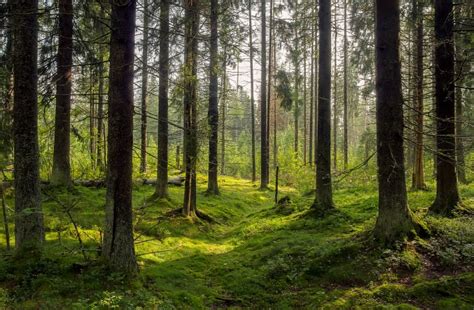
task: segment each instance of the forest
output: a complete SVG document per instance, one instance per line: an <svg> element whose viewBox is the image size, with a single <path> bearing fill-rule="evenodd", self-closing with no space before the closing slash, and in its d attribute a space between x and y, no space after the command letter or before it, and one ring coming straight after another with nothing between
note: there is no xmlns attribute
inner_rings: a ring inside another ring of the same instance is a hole
<svg viewBox="0 0 474 310"><path fill-rule="evenodd" d="M0 309L474 309L474 67L474 1L465 0L0 0Z"/></svg>

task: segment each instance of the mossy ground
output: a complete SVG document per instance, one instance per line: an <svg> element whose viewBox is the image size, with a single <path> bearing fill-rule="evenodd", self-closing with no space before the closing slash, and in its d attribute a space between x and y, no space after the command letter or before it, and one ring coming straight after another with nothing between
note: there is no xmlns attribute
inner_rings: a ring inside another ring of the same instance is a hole
<svg viewBox="0 0 474 310"><path fill-rule="evenodd" d="M97 259L104 214L104 190L78 187L73 194L49 189L43 197L47 237L43 258L27 262L15 261L5 249L3 226L0 230L0 308L38 309L131 308L197 309L202 308L303 308L350 309L357 308L410 309L414 308L447 309L473 309L474 303L474 222L472 217L463 215L450 219L427 216L426 210L434 198L434 191L413 192L409 194L410 205L415 214L427 223L432 233L431 239L408 241L391 250L381 249L372 241L370 232L374 224L377 211L377 190L373 185L338 184L334 199L338 211L323 219L313 219L308 212L314 198L291 188L282 188L281 196L288 195L292 202L282 207L273 206L273 191L261 191L252 182L226 177L221 179L221 197L205 196L205 178L198 179L199 193L199 209L213 218L215 223L173 215L172 211L179 207L182 197L182 188L170 187L170 201L150 201L154 187L137 185L134 189L136 247L141 273L131 280L119 272L107 270ZM464 205L472 209L474 204L474 185L460 187ZM64 209L73 206L69 213L78 225L84 248L81 252L74 227Z"/></svg>

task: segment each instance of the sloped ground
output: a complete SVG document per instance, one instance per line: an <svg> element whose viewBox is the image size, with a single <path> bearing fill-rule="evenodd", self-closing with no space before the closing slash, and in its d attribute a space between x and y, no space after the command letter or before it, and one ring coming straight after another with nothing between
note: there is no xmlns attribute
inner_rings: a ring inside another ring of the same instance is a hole
<svg viewBox="0 0 474 310"><path fill-rule="evenodd" d="M287 195L292 200L283 206L274 207L272 191L262 192L250 182L226 177L221 184L222 195L218 197L205 197L205 179L199 179L199 208L216 222L186 219L173 212L180 205L182 188L171 188L171 199L167 201L151 201L153 187L137 186L134 192L134 206L136 214L136 248L141 271L137 278L127 279L120 273L105 269L97 258L103 214L103 190L79 188L74 194L48 190L44 194L45 217L48 230L45 255L41 260L15 261L4 249L4 233L0 231L2 248L0 266L0 308L38 309L129 308L197 309L202 308L280 308L334 309L371 308L474 309L474 222L472 217L464 216L448 219L426 216L426 210L433 198L433 191L410 193L410 205L417 215L425 219L433 235L429 240L415 240L390 250L381 249L370 239L370 230L375 221L377 197L375 187L340 184L334 196L338 211L324 219L314 219L307 213L313 197L289 188L283 188L281 196ZM473 185L461 188L465 205L473 211L474 189ZM73 223L65 210L71 208L70 215L79 228L81 247Z"/></svg>

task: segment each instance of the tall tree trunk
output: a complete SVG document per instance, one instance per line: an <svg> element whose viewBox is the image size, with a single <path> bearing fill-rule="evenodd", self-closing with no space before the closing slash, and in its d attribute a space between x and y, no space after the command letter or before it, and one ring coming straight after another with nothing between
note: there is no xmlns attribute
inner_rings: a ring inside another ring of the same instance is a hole
<svg viewBox="0 0 474 310"><path fill-rule="evenodd" d="M304 32L303 47L303 162L305 166L307 163L307 50L305 33Z"/></svg>
<svg viewBox="0 0 474 310"><path fill-rule="evenodd" d="M456 127L455 125L456 139L456 166L458 179L462 184L467 184L465 165L464 145L463 140L463 85L465 72L470 72L470 63L465 60L462 47L459 36L455 36L456 60L455 68L456 72L456 89L455 98L456 102L455 113ZM456 9L455 18L460 18L461 8ZM462 21L458 21L459 25Z"/></svg>
<svg viewBox="0 0 474 310"><path fill-rule="evenodd" d="M414 72L413 63L414 55L417 53L414 51L412 46L414 46L412 37L417 35L413 33L416 31L408 31L408 48L407 46L408 53L408 85L407 89L408 107L408 125L404 133L409 143L405 144L406 152L407 156L406 161L406 169L413 169L414 159L414 128L411 126L415 123L414 119L416 102L414 94L415 93ZM414 18L411 19L414 25Z"/></svg>
<svg viewBox="0 0 474 310"><path fill-rule="evenodd" d="M261 70L261 81L260 94L261 116L261 181L260 188L265 190L268 186L269 180L269 162L268 158L269 153L267 139L267 128L268 123L267 116L267 67L266 34L266 0L261 0Z"/></svg>
<svg viewBox="0 0 474 310"><path fill-rule="evenodd" d="M158 128L158 146L157 169L157 183L155 191L156 196L160 198L164 198L168 197L168 114L168 99L169 77L169 22L170 0L161 0L160 5L160 38L159 73L159 95Z"/></svg>
<svg viewBox="0 0 474 310"><path fill-rule="evenodd" d="M221 101L220 105L221 113L221 150L220 154L221 158L221 175L225 174L225 142L226 136L225 138L226 122L226 110L227 88L227 48L228 47L224 46L224 54L223 67L222 88Z"/></svg>
<svg viewBox="0 0 474 310"><path fill-rule="evenodd" d="M414 220L408 206L405 179L403 139L403 104L401 84L401 74L399 54L400 9L398 0L376 0L376 112L377 134L377 153L379 196L378 206L379 212L374 232L376 238L383 243L388 244L410 235L415 230L420 231L420 227Z"/></svg>
<svg viewBox="0 0 474 310"><path fill-rule="evenodd" d="M344 90L343 114L344 122L343 126L344 142L343 148L344 166L344 170L348 170L348 144L349 146L348 137L348 53L347 30L347 0L344 0L344 60Z"/></svg>
<svg viewBox="0 0 474 310"><path fill-rule="evenodd" d="M294 50L295 54L293 58L293 63L295 74L294 99L294 151L295 157L297 160L299 153L299 97L300 79L299 56L299 36L300 34L297 26L294 26L295 48ZM298 12L299 14L299 0L295 0L294 9L295 13L294 18L295 21L299 19Z"/></svg>
<svg viewBox="0 0 474 310"><path fill-rule="evenodd" d="M133 137L133 93L135 32L136 0L129 0L125 5L112 1L110 51L109 95L108 122L108 160L106 204L106 220L102 255L113 267L126 272L133 273L137 271L137 264L135 255L132 216L132 159Z"/></svg>
<svg viewBox="0 0 474 310"><path fill-rule="evenodd" d="M104 172L105 162L104 149L105 139L104 116L104 58L101 50L100 62L98 70L99 70L98 75L99 82L98 97L97 122L97 165L100 171Z"/></svg>
<svg viewBox="0 0 474 310"><path fill-rule="evenodd" d="M318 64L319 60L318 47L318 22L319 14L316 2L319 0L314 0L315 13L314 20L314 48L315 48L313 57L315 58L314 63L314 114L313 118L314 120L314 148L313 159L316 166L317 163L317 149L318 141L319 105L319 70Z"/></svg>
<svg viewBox="0 0 474 310"><path fill-rule="evenodd" d="M38 128L38 116L37 87L38 77L37 73L38 5L38 0L29 1L15 1L13 8L14 46L13 45L14 90L13 125L14 161L15 211L15 245L18 254L40 249L44 240L44 230L40 196L39 161Z"/></svg>
<svg viewBox="0 0 474 310"><path fill-rule="evenodd" d="M6 39L5 50L1 65L5 73L4 90L3 97L4 99L2 109L0 109L0 160L7 164L0 164L0 169L10 162L10 157L12 153L12 116L13 94L13 60L12 62L13 54L13 17L12 13L13 5L13 0L7 0L7 13L10 15L7 20L7 27L5 35Z"/></svg>
<svg viewBox="0 0 474 310"><path fill-rule="evenodd" d="M89 150L93 167L95 170L96 164L96 151L97 153L96 146L96 123L95 98L94 89L93 85L95 84L95 72L91 68L90 72L90 76L89 99L89 134L90 138L89 145Z"/></svg>
<svg viewBox="0 0 474 310"><path fill-rule="evenodd" d="M456 171L455 144L455 118L454 59L453 14L453 0L435 0L435 39L436 37L435 64L436 102L437 134L437 161L436 172L437 193L436 198L433 204L430 208L431 212L444 215L450 215L460 202L460 197L458 191Z"/></svg>
<svg viewBox="0 0 474 310"><path fill-rule="evenodd" d="M198 46L199 16L199 0L185 0L185 74L184 97L184 118L185 146L186 169L184 199L183 214L187 216L194 216L196 213L196 171L197 149L197 68Z"/></svg>
<svg viewBox="0 0 474 310"><path fill-rule="evenodd" d="M338 116L337 93L337 80L338 76L337 67L337 37L338 33L337 24L337 0L336 0L334 4L334 58L333 56L334 62L334 87L333 110L333 168L336 172L337 168L337 142Z"/></svg>
<svg viewBox="0 0 474 310"><path fill-rule="evenodd" d="M142 65L142 82L141 105L141 138L140 149L141 153L140 158L140 173L145 173L147 169L147 112L148 90L148 55L149 27L149 21L148 0L144 0L143 7L144 5L143 38Z"/></svg>
<svg viewBox="0 0 474 310"><path fill-rule="evenodd" d="M311 59L310 64L310 100L309 123L309 164L311 168L313 164L313 139L314 133L313 135L314 126L313 128L314 123L313 119L314 115L315 87L315 73L314 71L315 67L314 62L315 64L315 55L314 50L315 52L314 46L316 42L315 37L315 21L314 23L315 15L314 17L315 11L315 5L313 5L311 16L311 46L310 55Z"/></svg>
<svg viewBox="0 0 474 310"><path fill-rule="evenodd" d="M253 65L254 61L253 38L252 17L251 0L249 3L248 15L249 21L249 38L250 60L250 82L251 92L250 96L251 98L250 102L251 106L251 113L250 117L251 119L251 146L252 178L252 182L256 182L256 156L255 133L255 111L254 88L254 70Z"/></svg>
<svg viewBox="0 0 474 310"><path fill-rule="evenodd" d="M104 97L105 93L104 76L105 64L104 56L106 53L106 51L102 45L99 49L99 60L100 62L98 68L98 96L97 119L97 166L101 172L105 172L106 156L106 133L104 121L105 118L104 113ZM101 24L100 27L100 33L101 37L106 37L106 29L105 25ZM105 20L106 17L105 8L101 5L100 13L100 17Z"/></svg>
<svg viewBox="0 0 474 310"><path fill-rule="evenodd" d="M278 107L275 96L274 95L273 114L273 165L275 169L278 167L278 153L277 134L277 123ZM275 72L277 72L276 50L276 44L274 43L272 49L273 47L273 67ZM273 75L273 82L275 86L276 84L275 79L276 79L275 75ZM275 29L272 30L275 31Z"/></svg>
<svg viewBox="0 0 474 310"><path fill-rule="evenodd" d="M71 102L72 80L73 44L73 5L72 0L59 0L59 36L58 40L57 69L56 96L55 129L53 164L51 183L55 185L72 186L70 160L70 120Z"/></svg>
<svg viewBox="0 0 474 310"><path fill-rule="evenodd" d="M316 163L316 197L312 208L318 214L324 215L329 210L333 209L331 170L331 101L331 0L320 0L319 13L319 49L320 53L319 60L319 73L318 82L319 86L318 103L317 146Z"/></svg>
<svg viewBox="0 0 474 310"><path fill-rule="evenodd" d="M423 132L424 128L423 89L423 31L423 8L421 2L414 0L414 12L416 28L416 67L415 74L416 88L414 93L415 99L415 117L416 115L415 134L416 138L414 152L414 160L413 181L412 188L416 190L421 190L426 188L424 178L424 151Z"/></svg>
<svg viewBox="0 0 474 310"><path fill-rule="evenodd" d="M268 59L268 66L267 101L267 136L266 138L267 144L266 148L268 153L268 162L270 162L270 147L271 115L272 93L272 85L273 65L272 61L273 57L274 33L273 34L274 28L273 24L274 22L274 18L273 14L274 8L274 0L270 0L269 33Z"/></svg>
<svg viewBox="0 0 474 310"><path fill-rule="evenodd" d="M209 137L208 187L207 192L210 194L219 195L218 180L218 126L219 122L218 99L218 0L211 0L210 19L211 36L210 41L210 74L209 95L208 118L208 123L210 132Z"/></svg>
<svg viewBox="0 0 474 310"><path fill-rule="evenodd" d="M463 105L462 100L463 92L460 84L456 89L456 123L456 165L459 182L466 184L468 183L466 176L465 165L465 160L463 140Z"/></svg>

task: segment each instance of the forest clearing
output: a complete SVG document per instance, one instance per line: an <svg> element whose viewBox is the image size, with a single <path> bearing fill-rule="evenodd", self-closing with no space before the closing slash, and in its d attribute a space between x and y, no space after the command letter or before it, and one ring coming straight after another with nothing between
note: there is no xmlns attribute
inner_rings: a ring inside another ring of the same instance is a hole
<svg viewBox="0 0 474 310"><path fill-rule="evenodd" d="M76 0L2 0L0 10L0 309L470 309L474 309L474 100L473 91L474 3L460 0Z"/></svg>

